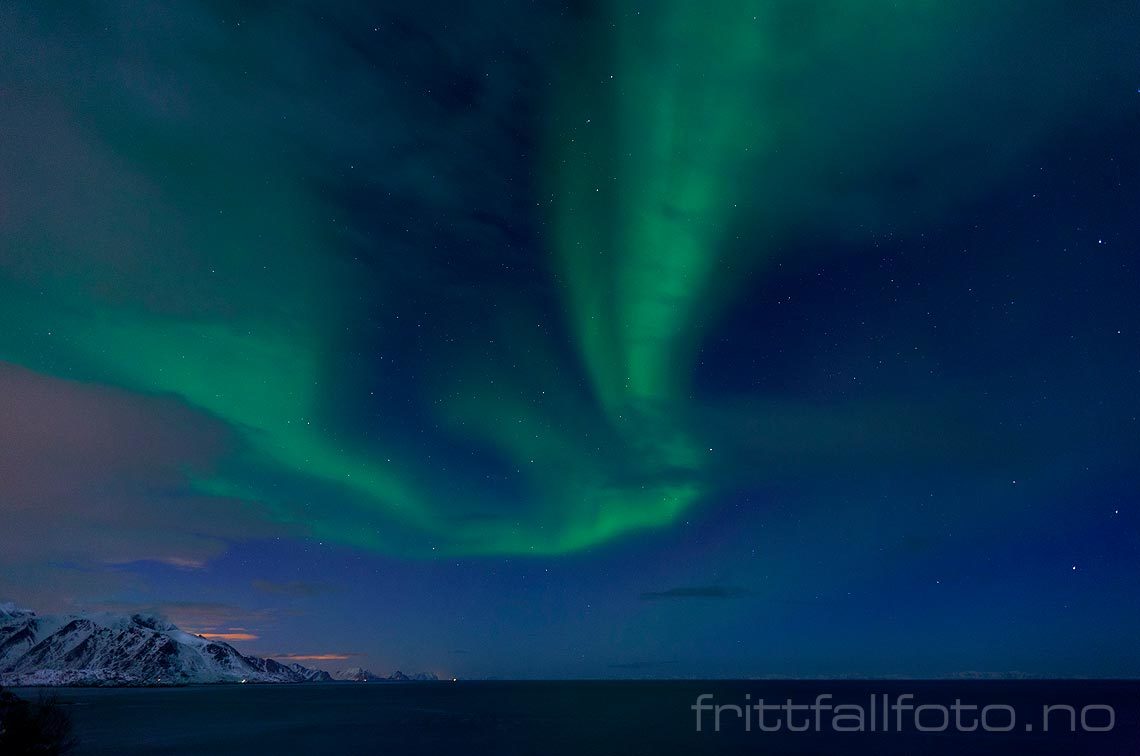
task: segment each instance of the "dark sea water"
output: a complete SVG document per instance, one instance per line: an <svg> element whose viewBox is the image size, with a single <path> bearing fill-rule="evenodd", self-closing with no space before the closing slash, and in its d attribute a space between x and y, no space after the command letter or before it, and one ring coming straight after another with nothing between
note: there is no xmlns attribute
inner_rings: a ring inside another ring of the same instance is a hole
<svg viewBox="0 0 1140 756"><path fill-rule="evenodd" d="M1084 682L841 682L801 681L631 682L466 682L452 683L199 686L161 689L63 689L56 692L72 714L82 754L592 754L922 754L1053 754L1101 756L1140 756L1140 683L1112 681ZM816 709L767 709L764 725L775 732L761 732L754 712L747 723L734 709L721 710L721 732L715 731L714 709L700 710L702 728L698 733L696 704L703 693L703 704L749 706L764 700L766 706L811 706L822 694L821 704L848 709L818 709L822 731L813 733ZM982 706L990 706L985 725L1009 732L958 732L956 715L965 727L978 724ZM913 709L889 709L891 703L936 707L921 710L918 723L938 730L949 719L944 732L917 732ZM1042 723L1044 705L1071 705L1075 723L1066 709L1054 710L1048 733ZM837 732L835 728L857 728L862 721L863 732ZM788 732L788 723L810 731ZM22 690L21 695L34 698L37 691Z"/></svg>

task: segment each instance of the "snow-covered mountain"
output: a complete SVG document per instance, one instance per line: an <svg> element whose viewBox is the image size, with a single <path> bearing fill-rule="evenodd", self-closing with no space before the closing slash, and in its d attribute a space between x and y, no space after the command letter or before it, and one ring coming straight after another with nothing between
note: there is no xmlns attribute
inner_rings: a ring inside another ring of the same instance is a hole
<svg viewBox="0 0 1140 756"><path fill-rule="evenodd" d="M440 679L433 673L418 672L407 675L397 670L389 679L401 679L420 682L427 681L437 681ZM396 676L402 676L399 678Z"/></svg>
<svg viewBox="0 0 1140 756"><path fill-rule="evenodd" d="M396 682L419 681L437 681L438 677L431 673L416 673L409 675L398 670L387 677L380 676L359 667L353 667L332 673L332 679L340 681L363 682Z"/></svg>
<svg viewBox="0 0 1140 756"><path fill-rule="evenodd" d="M340 681L361 682L378 681L384 679L360 667L353 667L332 672L331 677L335 680Z"/></svg>
<svg viewBox="0 0 1140 756"><path fill-rule="evenodd" d="M287 666L270 659L242 655L230 645L185 632L160 617L143 614L122 615L108 614L41 616L10 604L0 604L0 685L157 684L224 682L296 682L332 680L328 673L292 664Z"/></svg>

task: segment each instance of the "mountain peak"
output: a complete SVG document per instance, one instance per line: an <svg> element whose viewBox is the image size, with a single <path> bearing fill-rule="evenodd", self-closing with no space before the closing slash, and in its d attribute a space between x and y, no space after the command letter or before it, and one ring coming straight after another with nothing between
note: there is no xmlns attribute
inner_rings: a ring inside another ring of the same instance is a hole
<svg viewBox="0 0 1140 756"><path fill-rule="evenodd" d="M18 607L14 602L4 602L0 604L0 622L8 619L24 617L34 617L35 613L30 610Z"/></svg>

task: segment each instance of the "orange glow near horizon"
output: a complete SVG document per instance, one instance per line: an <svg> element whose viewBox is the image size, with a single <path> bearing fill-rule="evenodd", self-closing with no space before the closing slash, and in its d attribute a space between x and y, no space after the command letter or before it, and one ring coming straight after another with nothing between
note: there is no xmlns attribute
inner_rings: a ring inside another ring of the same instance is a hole
<svg viewBox="0 0 1140 756"><path fill-rule="evenodd" d="M259 636L248 633L197 633L197 635L210 640L233 641L243 641L256 640Z"/></svg>

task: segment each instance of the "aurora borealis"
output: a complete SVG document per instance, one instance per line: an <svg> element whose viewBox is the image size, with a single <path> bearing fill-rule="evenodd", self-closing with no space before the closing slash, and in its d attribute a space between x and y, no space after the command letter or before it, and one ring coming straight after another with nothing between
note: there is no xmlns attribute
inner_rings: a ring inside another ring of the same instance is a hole
<svg viewBox="0 0 1140 756"><path fill-rule="evenodd" d="M1140 13L1130 2L855 2L816 0L404 4L143 3L124 0L57 9L17 1L0 8L0 510L0 598L56 606L160 606L216 633L260 623L251 651L351 655L466 674L610 676L632 664L662 674L943 674L969 669L1093 675L1140 671L1140 654L1115 643L1140 631L1140 616L1126 604L1140 559L1136 525L1138 380ZM313 648L319 616L345 623L329 648ZM844 625L847 654L821 626Z"/></svg>

